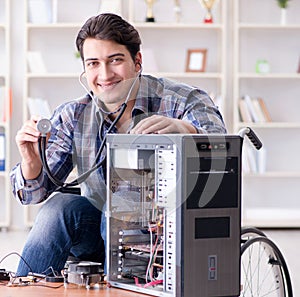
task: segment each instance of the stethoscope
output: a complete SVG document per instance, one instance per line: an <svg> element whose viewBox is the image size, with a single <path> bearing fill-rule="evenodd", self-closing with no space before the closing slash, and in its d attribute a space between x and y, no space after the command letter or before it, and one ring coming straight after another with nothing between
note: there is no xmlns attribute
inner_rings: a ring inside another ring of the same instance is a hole
<svg viewBox="0 0 300 297"><path fill-rule="evenodd" d="M111 112L105 111L102 107L97 104L97 99L91 91L84 84L82 79L85 72L82 72L79 77L79 82L81 85L92 99L93 102L100 111L108 115L119 113L110 125L103 137L100 136L101 143L95 158L95 162L91 168L77 177L77 178L72 181L67 183L63 182L55 177L52 173L48 165L46 155L47 135L51 130L52 125L50 119L41 119L37 124L37 128L41 135L39 138L38 145L39 153L42 163L43 167L49 178L57 187L55 191L57 191L71 187L77 186L86 180L90 175L93 172L103 165L106 160L106 158L99 162L98 161L101 155L106 143L106 135L110 133L124 113L133 90L139 78L141 77L142 69L140 64L140 69L137 75L134 79L129 90L125 100L115 111ZM102 121L100 129L100 135L102 135L104 121Z"/></svg>

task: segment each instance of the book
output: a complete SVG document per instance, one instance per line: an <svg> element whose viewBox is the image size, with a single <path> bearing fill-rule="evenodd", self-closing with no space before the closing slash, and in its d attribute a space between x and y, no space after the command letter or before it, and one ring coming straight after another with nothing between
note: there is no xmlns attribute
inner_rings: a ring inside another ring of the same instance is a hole
<svg viewBox="0 0 300 297"><path fill-rule="evenodd" d="M5 160L6 156L5 149L5 135L4 133L0 133L0 171L5 171Z"/></svg>
<svg viewBox="0 0 300 297"><path fill-rule="evenodd" d="M0 86L0 122L4 121L5 119L5 108L6 92L6 87L4 86Z"/></svg>
<svg viewBox="0 0 300 297"><path fill-rule="evenodd" d="M249 111L246 103L244 99L240 99L239 102L239 110L241 121L249 123L252 122L252 118Z"/></svg>
<svg viewBox="0 0 300 297"><path fill-rule="evenodd" d="M27 100L27 104L29 111L30 115L37 115L48 119L50 118L52 114L50 106L48 101L44 99L40 98L28 98Z"/></svg>
<svg viewBox="0 0 300 297"><path fill-rule="evenodd" d="M251 166L249 163L249 160L247 155L247 151L244 150L243 154L242 152L242 172L245 173L251 173L250 165Z"/></svg>
<svg viewBox="0 0 300 297"><path fill-rule="evenodd" d="M3 93L4 93L3 103L3 107L2 111L0 115L3 122L9 121L12 115L12 105L13 107L12 100L12 89L10 88L4 87Z"/></svg>
<svg viewBox="0 0 300 297"><path fill-rule="evenodd" d="M266 105L263 99L259 97L257 98L253 98L248 95L246 95L240 99L239 104L239 110L240 116L242 121L247 122L271 122L272 120L270 114Z"/></svg>
<svg viewBox="0 0 300 297"><path fill-rule="evenodd" d="M251 98L253 105L255 113L256 113L258 123L259 122L266 122L266 119L259 102L257 98Z"/></svg>
<svg viewBox="0 0 300 297"><path fill-rule="evenodd" d="M267 156L267 152L264 146L260 150L256 150L249 142L245 142L245 147L244 151L242 155L242 164L243 168L242 168L244 173L259 173L261 174L266 172Z"/></svg>
<svg viewBox="0 0 300 297"><path fill-rule="evenodd" d="M257 98L258 101L261 109L264 115L266 123L267 122L271 122L272 120L272 119L270 115L269 111L263 99L261 98Z"/></svg>
<svg viewBox="0 0 300 297"><path fill-rule="evenodd" d="M249 144L245 143L245 147L244 152L246 161L245 164L247 164L248 169L247 167L248 172L256 173L258 172L257 161L257 157L255 149Z"/></svg>
<svg viewBox="0 0 300 297"><path fill-rule="evenodd" d="M42 57L41 52L37 51L29 51L27 54L27 59L29 70L30 72L35 73L46 73L47 71Z"/></svg>
<svg viewBox="0 0 300 297"><path fill-rule="evenodd" d="M251 117L253 123L254 122L259 122L259 118L254 106L253 101L249 95L246 95L242 98L244 98L245 102Z"/></svg>

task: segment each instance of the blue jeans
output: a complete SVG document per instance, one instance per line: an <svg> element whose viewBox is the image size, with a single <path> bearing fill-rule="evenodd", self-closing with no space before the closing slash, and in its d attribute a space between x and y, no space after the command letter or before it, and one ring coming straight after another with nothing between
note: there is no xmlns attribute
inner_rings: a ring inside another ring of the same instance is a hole
<svg viewBox="0 0 300 297"><path fill-rule="evenodd" d="M102 213L88 201L85 197L73 194L57 193L47 201L41 208L37 216L34 224L28 236L27 240L23 249L22 256L25 261L20 260L17 271L17 276L27 276L28 272L43 273L47 274L50 272L49 267L60 273L64 266L67 259L70 255L84 261L92 261L104 263L105 259L105 255L104 242L100 234L101 217ZM105 234L104 229L102 225L102 234Z"/></svg>

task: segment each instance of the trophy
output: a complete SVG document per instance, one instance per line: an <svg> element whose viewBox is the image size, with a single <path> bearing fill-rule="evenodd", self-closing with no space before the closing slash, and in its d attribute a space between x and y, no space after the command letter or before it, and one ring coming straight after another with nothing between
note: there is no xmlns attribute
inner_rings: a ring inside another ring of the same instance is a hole
<svg viewBox="0 0 300 297"><path fill-rule="evenodd" d="M153 5L156 0L145 0L145 1L147 5L147 9L146 20L144 21L149 22L155 22L155 19L153 15Z"/></svg>
<svg viewBox="0 0 300 297"><path fill-rule="evenodd" d="M181 13L180 0L174 0L174 10L177 24L178 22L179 24L181 17Z"/></svg>
<svg viewBox="0 0 300 297"><path fill-rule="evenodd" d="M213 19L212 15L211 10L215 2L215 0L199 0L201 5L207 10L207 12L204 19L204 23L213 23Z"/></svg>

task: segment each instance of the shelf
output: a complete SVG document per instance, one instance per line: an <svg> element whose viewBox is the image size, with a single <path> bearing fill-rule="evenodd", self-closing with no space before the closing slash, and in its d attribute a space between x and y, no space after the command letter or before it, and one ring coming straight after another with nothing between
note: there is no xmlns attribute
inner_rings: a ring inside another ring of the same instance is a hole
<svg viewBox="0 0 300 297"><path fill-rule="evenodd" d="M221 30L225 27L224 26L223 24L204 24L182 23L156 23L136 22L132 22L133 25L138 29L147 28L156 30L163 29L193 29L214 30ZM57 22L59 23L39 24L27 23L26 25L28 29L51 29L68 28L72 29L77 28L81 28L82 24L83 23L75 23L61 22Z"/></svg>
<svg viewBox="0 0 300 297"><path fill-rule="evenodd" d="M277 122L257 123L249 122L251 123L242 122L237 123L238 127L243 127L248 126L254 128L272 129L276 128L291 129L299 129L300 127L300 122Z"/></svg>
<svg viewBox="0 0 300 297"><path fill-rule="evenodd" d="M261 29L280 30L295 30L293 29L299 30L300 28L300 24L288 24L284 25L276 24L267 24L260 23L262 24L254 23L240 23L238 26L239 29L257 29L261 30Z"/></svg>
<svg viewBox="0 0 300 297"><path fill-rule="evenodd" d="M27 73L26 75L28 79L43 79L60 78L78 78L78 77L80 73Z"/></svg>
<svg viewBox="0 0 300 297"><path fill-rule="evenodd" d="M61 23L57 23L41 24L37 24L27 23L26 25L29 30L32 29L59 29L63 28L70 29L76 29L76 28L80 29L82 25L82 23L71 23L63 22Z"/></svg>
<svg viewBox="0 0 300 297"><path fill-rule="evenodd" d="M202 24L182 23L151 23L133 22L133 24L137 29L148 28L156 30L154 29L195 29L212 30L210 29L217 30L221 30L225 27L224 26L223 24Z"/></svg>
<svg viewBox="0 0 300 297"><path fill-rule="evenodd" d="M157 76L169 77L178 78L207 78L218 79L222 79L223 77L222 73L205 72L201 73L196 73L178 72L153 72L152 75Z"/></svg>
<svg viewBox="0 0 300 297"><path fill-rule="evenodd" d="M238 73L237 76L238 78L242 79L246 78L244 79L300 79L300 73L264 73L266 74L253 73L249 72L247 73L243 72L245 73Z"/></svg>
<svg viewBox="0 0 300 297"><path fill-rule="evenodd" d="M283 208L277 209L279 208L250 208L245 210L242 217L242 225L261 227L283 228L284 227L300 227L300 209Z"/></svg>
<svg viewBox="0 0 300 297"><path fill-rule="evenodd" d="M243 177L248 178L285 178L290 179L288 178L299 179L300 177L300 171L298 172L274 172L256 173L243 173Z"/></svg>

